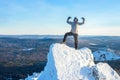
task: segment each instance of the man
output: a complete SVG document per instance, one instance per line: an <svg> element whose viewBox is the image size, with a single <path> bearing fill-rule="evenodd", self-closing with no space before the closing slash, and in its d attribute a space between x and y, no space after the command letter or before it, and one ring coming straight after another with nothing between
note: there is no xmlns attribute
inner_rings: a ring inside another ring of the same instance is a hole
<svg viewBox="0 0 120 80"><path fill-rule="evenodd" d="M80 18L83 20L81 23L77 21L79 20L75 17L73 21L74 22L69 21L71 17L68 17L67 19L67 23L71 25L71 31L66 33L64 36L63 41L63 43L65 43L67 36L72 36L70 35L74 36L74 39L75 49L79 48L78 47L78 26L84 24L85 18L84 17Z"/></svg>

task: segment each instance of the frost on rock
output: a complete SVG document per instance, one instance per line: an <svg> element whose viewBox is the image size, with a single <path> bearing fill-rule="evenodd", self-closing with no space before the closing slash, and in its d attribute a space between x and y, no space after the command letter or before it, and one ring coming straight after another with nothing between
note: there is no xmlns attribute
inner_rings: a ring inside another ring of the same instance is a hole
<svg viewBox="0 0 120 80"><path fill-rule="evenodd" d="M27 76L29 77L25 79L28 80L120 80L120 78L119 76L108 64L104 63L99 63L96 65L95 66L93 56L91 50L87 48L83 48L78 50L76 50L73 48L71 48L65 45L66 44L61 44L57 43L56 44L52 44L50 47L50 49L47 57L48 61L44 69L44 71L43 71L35 76L35 74L31 76Z"/></svg>

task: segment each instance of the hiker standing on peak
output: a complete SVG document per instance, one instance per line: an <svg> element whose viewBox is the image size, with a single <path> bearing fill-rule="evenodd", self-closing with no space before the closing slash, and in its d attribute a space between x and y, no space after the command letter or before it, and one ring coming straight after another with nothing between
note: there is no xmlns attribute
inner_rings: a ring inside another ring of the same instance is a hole
<svg viewBox="0 0 120 80"><path fill-rule="evenodd" d="M67 19L67 23L71 25L71 31L66 33L65 34L63 39L63 43L65 43L67 36L74 36L75 49L79 48L78 47L78 26L84 24L85 18L84 17L80 18L84 21L80 22L82 23L78 22L77 16L76 18L75 16L73 22L72 22L68 20L72 17L68 17Z"/></svg>

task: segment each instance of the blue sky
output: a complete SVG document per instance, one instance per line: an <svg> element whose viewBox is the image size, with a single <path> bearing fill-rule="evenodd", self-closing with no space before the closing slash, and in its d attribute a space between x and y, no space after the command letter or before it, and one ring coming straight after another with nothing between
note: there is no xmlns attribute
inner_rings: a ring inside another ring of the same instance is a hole
<svg viewBox="0 0 120 80"><path fill-rule="evenodd" d="M74 17L78 17L80 23L81 19L81 17L85 17L86 20L84 25L80 26L79 31L79 35L119 35L120 37L120 4L119 6L120 1L118 0L0 0L0 34L39 34L37 35L52 34L56 35L60 34L60 35L70 31L71 26L67 24L66 21L67 17L70 16L73 18L71 19L72 21Z"/></svg>

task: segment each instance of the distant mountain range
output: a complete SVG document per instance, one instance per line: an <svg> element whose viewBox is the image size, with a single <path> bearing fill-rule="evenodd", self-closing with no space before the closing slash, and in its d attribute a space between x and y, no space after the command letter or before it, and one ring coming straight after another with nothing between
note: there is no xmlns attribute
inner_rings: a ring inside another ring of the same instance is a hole
<svg viewBox="0 0 120 80"><path fill-rule="evenodd" d="M64 36L62 35L0 35L0 38L14 38L27 39L37 39L50 38L62 38Z"/></svg>
<svg viewBox="0 0 120 80"><path fill-rule="evenodd" d="M0 35L0 38L21 38L26 39L24 38L29 39L36 39L49 38L63 38L63 35ZM78 37L87 37L87 38L91 37L95 38L96 37L108 38L111 37L120 38L120 36L101 36L97 35L99 36L89 35L81 35Z"/></svg>

